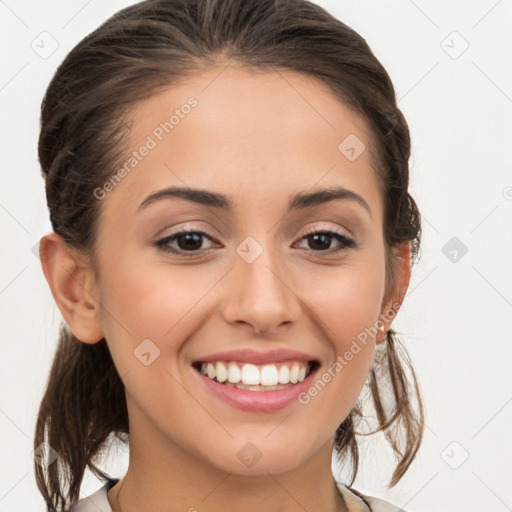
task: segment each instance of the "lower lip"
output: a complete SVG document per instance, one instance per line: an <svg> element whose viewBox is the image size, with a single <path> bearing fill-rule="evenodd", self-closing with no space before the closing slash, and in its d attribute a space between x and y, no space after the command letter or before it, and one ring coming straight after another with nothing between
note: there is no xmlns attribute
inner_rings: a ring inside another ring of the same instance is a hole
<svg viewBox="0 0 512 512"><path fill-rule="evenodd" d="M306 377L305 380L292 386L278 390L268 391L249 391L236 388L221 384L205 376L193 367L194 371L209 390L215 395L225 402L234 407L245 411L256 412L273 412L284 408L299 400L298 396L305 391L311 386L312 380L318 369L318 367Z"/></svg>

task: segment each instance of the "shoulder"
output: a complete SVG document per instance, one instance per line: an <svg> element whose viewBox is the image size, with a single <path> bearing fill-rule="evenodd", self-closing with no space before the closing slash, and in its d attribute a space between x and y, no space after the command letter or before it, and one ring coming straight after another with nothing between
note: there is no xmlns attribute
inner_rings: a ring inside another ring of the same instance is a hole
<svg viewBox="0 0 512 512"><path fill-rule="evenodd" d="M379 498L369 496L365 496L366 501L369 503L372 512L406 512L404 509L390 503L389 502Z"/></svg>
<svg viewBox="0 0 512 512"><path fill-rule="evenodd" d="M87 497L80 499L70 510L70 512L112 512L112 509L108 500L107 493L117 482L116 478L113 480L109 480L99 489Z"/></svg>
<svg viewBox="0 0 512 512"><path fill-rule="evenodd" d="M352 488L339 483L338 482L338 487L345 500L350 512L406 512L405 510L382 499L364 494Z"/></svg>

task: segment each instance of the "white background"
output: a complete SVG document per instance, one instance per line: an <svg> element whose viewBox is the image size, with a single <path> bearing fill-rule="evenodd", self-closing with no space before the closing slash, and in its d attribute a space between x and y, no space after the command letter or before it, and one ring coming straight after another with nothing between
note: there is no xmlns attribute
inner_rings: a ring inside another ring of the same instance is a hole
<svg viewBox="0 0 512 512"><path fill-rule="evenodd" d="M391 76L412 135L411 190L423 214L423 240L420 260L414 268L408 295L394 325L409 349L421 384L427 411L427 427L421 451L403 480L392 490L385 489L394 465L390 450L380 436L365 443L359 474L353 486L364 493L382 497L411 512L501 511L512 510L512 440L511 328L512 305L512 4L511 0L453 1L413 0L316 1L363 36ZM115 11L134 2L123 1L28 1L0 0L1 72L0 76L1 142L0 227L2 235L0 270L1 343L0 374L0 511L46 511L35 485L31 455L36 414L55 349L59 316L33 248L50 227L36 153L40 104L51 76L70 49ZM30 46L46 30L59 44L55 52L44 60ZM455 236L469 249L454 262L443 253L443 246ZM123 451L117 461L104 466L115 476L122 476L128 455ZM102 484L88 473L81 490L85 497ZM463 39L470 45L462 55Z"/></svg>

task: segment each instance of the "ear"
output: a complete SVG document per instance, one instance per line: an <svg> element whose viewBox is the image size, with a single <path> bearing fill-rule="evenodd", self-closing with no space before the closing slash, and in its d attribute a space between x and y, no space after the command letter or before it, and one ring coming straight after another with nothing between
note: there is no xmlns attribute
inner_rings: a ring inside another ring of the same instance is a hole
<svg viewBox="0 0 512 512"><path fill-rule="evenodd" d="M379 325L383 325L382 330L379 330L376 336L376 343L380 343L385 340L392 323L400 308L409 286L411 270L410 259L410 242L408 241L392 249L395 256L393 263L395 266L395 283L388 299L383 304L379 318Z"/></svg>
<svg viewBox="0 0 512 512"><path fill-rule="evenodd" d="M55 301L67 325L76 338L84 343L93 344L103 339L103 334L99 320L99 303L96 299L94 275L92 268L76 256L60 236L53 232L42 237L39 246L39 252L43 272L48 283Z"/></svg>

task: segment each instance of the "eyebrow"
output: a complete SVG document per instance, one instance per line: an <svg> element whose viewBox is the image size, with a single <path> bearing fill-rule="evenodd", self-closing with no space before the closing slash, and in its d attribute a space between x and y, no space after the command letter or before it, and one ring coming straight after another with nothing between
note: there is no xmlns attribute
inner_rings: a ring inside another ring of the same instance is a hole
<svg viewBox="0 0 512 512"><path fill-rule="evenodd" d="M230 212L234 210L234 202L229 197L215 192L199 189L176 187L169 187L156 191L147 196L137 209L138 212L151 204L162 199L175 197L194 202L199 204L224 210ZM300 192L290 198L287 208L287 212L304 209L316 206L340 199L346 200L350 200L362 206L369 214L372 218L372 213L369 205L362 197L353 191L340 186L317 190L313 192Z"/></svg>

